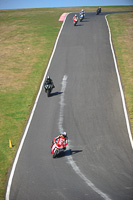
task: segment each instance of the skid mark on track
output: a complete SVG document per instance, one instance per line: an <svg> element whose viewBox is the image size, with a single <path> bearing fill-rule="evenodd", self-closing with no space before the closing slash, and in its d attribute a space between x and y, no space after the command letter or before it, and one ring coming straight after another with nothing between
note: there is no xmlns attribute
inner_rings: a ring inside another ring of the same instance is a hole
<svg viewBox="0 0 133 200"><path fill-rule="evenodd" d="M108 195L104 193L100 190L88 179L87 178L81 171L73 159L71 155L70 155L66 157L68 161L68 162L76 173L78 175L79 175L82 180L85 181L86 184L94 191L98 194L104 199L107 200L112 200L107 196ZM65 99L65 91L67 84L67 77L68 79L67 75L64 75L63 79L62 80L62 84L61 93L62 93L60 97L60 111L59 116L58 127L61 134L64 130L63 129L63 117L64 113ZM68 147L69 149L69 144ZM70 143L70 140L69 141Z"/></svg>

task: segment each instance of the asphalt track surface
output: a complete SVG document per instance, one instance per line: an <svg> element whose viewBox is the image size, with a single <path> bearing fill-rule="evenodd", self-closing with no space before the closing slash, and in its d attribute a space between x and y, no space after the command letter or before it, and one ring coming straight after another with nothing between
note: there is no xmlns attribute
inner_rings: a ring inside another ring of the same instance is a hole
<svg viewBox="0 0 133 200"><path fill-rule="evenodd" d="M97 16L95 13L86 13L86 18L74 28L72 21L73 14L69 14L62 30L48 73L53 80L56 87L53 91L52 95L48 99L44 89L42 90L22 149L17 164L11 187L10 196L10 200L67 200L98 200L102 199L123 200L129 200L133 199L133 161L131 144L129 140L123 107L111 49L109 41L109 34L105 18L105 13ZM69 140L69 148L57 158L53 160L50 150L51 141L59 132L59 121L61 121L63 129L68 133ZM61 92L63 76L67 77L65 91ZM61 96L63 101L61 102Z"/></svg>

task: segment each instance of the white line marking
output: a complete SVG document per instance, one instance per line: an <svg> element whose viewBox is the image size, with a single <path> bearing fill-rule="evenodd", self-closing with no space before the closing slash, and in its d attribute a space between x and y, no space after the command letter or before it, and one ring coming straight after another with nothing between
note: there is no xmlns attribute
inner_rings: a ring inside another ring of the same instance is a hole
<svg viewBox="0 0 133 200"><path fill-rule="evenodd" d="M63 78L62 82L62 86L61 91L62 93L60 97L60 109L59 120L58 125L60 133L64 132L63 131L63 126L62 128L63 120L63 113L65 104L64 101L64 94L66 87L67 81L67 77L66 74Z"/></svg>
<svg viewBox="0 0 133 200"><path fill-rule="evenodd" d="M100 190L88 179L86 177L80 170L79 168L74 161L72 157L73 156L68 156L67 158L74 171L81 177L79 178L82 178L89 187L103 198L103 199L108 200L112 200L107 196L108 195L104 193Z"/></svg>
<svg viewBox="0 0 133 200"><path fill-rule="evenodd" d="M115 66L117 76L118 80L118 82L120 90L122 101L124 111L126 123L129 137L131 144L133 150L133 140L131 132L130 127L128 116L126 106L124 95L124 92L123 91L121 82L120 77L118 70L118 68L116 60L113 46L111 37L111 33L109 25L107 18L107 14L105 17L109 32L109 38L112 52Z"/></svg>
<svg viewBox="0 0 133 200"><path fill-rule="evenodd" d="M46 70L41 84L40 87L39 91L37 96L32 110L30 116L25 130L20 144L18 150L14 161L13 164L10 174L8 181L6 192L5 200L9 200L11 187L13 178L15 171L16 167L19 157L21 151L29 128L36 108L37 103L41 93L44 83L48 70L49 70L52 59L55 52L56 47L61 33L64 26L64 24L66 20L67 16L66 17L62 25L56 40L54 48L49 61L48 65Z"/></svg>
<svg viewBox="0 0 133 200"><path fill-rule="evenodd" d="M77 174L79 175L82 180L84 180L87 185L94 191L98 194L104 199L107 200L111 200L108 196L97 188L96 187L91 181L87 179L85 175L81 172L79 168L76 164L71 155L69 155L68 157L67 155L68 162L76 173ZM58 127L61 134L63 131L63 115L65 103L64 104L65 97L64 99L65 93L65 91L67 83L67 78L66 74L63 78L62 83L62 87L61 91L62 93L60 97L60 109L59 118ZM69 146L68 144L68 148L70 148Z"/></svg>

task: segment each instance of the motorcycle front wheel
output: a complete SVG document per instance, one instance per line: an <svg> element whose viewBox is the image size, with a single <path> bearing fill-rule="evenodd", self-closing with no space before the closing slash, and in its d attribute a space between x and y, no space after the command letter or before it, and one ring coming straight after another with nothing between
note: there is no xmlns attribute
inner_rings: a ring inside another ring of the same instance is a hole
<svg viewBox="0 0 133 200"><path fill-rule="evenodd" d="M54 159L57 155L57 152L55 152L53 156Z"/></svg>

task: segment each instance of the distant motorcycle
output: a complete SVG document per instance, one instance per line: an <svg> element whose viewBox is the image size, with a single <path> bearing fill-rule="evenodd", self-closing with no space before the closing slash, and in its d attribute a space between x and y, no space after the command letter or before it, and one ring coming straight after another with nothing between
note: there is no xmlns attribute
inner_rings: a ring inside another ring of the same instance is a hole
<svg viewBox="0 0 133 200"><path fill-rule="evenodd" d="M84 19L84 15L82 14L80 14L80 22Z"/></svg>
<svg viewBox="0 0 133 200"><path fill-rule="evenodd" d="M61 139L56 139L58 140L54 143L52 140L51 151L52 156L53 154L53 158L57 157L57 154L58 156L60 152L64 152L66 148L65 145L65 141Z"/></svg>
<svg viewBox="0 0 133 200"><path fill-rule="evenodd" d="M101 8L98 8L96 12L96 15L99 15L101 12Z"/></svg>
<svg viewBox="0 0 133 200"><path fill-rule="evenodd" d="M83 14L83 20L85 17L85 11Z"/></svg>
<svg viewBox="0 0 133 200"><path fill-rule="evenodd" d="M53 85L51 84L45 84L44 86L46 94L47 92L47 97L50 97L51 91L52 93Z"/></svg>

